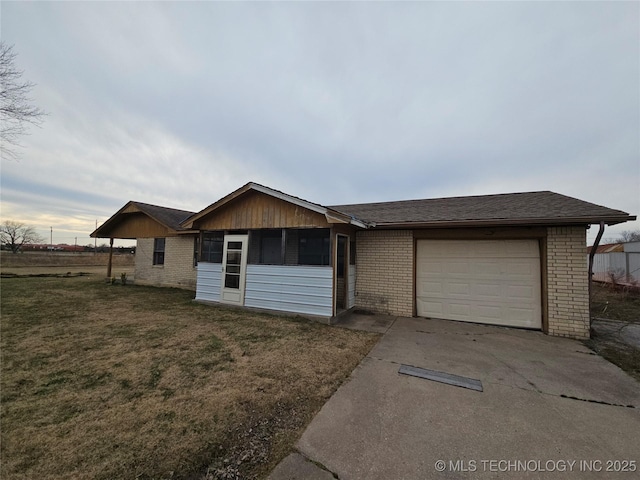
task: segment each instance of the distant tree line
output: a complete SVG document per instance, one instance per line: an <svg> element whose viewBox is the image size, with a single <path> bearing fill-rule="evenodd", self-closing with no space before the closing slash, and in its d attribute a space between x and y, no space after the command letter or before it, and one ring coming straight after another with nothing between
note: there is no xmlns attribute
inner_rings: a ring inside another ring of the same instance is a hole
<svg viewBox="0 0 640 480"><path fill-rule="evenodd" d="M42 244L35 244L23 245L19 251L49 251L58 252L101 253L109 253L109 245L105 243L98 245L97 247L92 244L83 245L53 244ZM113 248L114 254L135 254L136 246L121 246ZM2 247L3 250L11 250L8 246L3 244Z"/></svg>
<svg viewBox="0 0 640 480"><path fill-rule="evenodd" d="M21 251L86 252L105 253L109 251L109 244L103 243L97 246L90 244L83 246L79 245L57 244L53 245L45 243L45 239L37 233L33 227L20 222L9 220L5 220L0 226L0 249L17 253ZM136 246L121 247L114 247L114 253L118 254L135 253Z"/></svg>

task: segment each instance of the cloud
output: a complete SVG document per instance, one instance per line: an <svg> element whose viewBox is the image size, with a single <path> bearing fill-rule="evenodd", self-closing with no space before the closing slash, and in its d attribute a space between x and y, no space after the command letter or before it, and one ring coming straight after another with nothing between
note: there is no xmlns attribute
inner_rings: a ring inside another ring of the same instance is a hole
<svg viewBox="0 0 640 480"><path fill-rule="evenodd" d="M315 202L330 204L532 190L552 190L636 214L640 213L640 64L640 6L635 3L506 2L342 3L137 3L8 3L3 6L3 38L16 45L20 66L37 85L35 102L51 113L42 129L31 131L21 164L3 162L3 211L43 221L43 212L55 212L56 222L67 225L69 218L81 218L92 231L92 217L106 218L130 199L193 210L201 209L251 179ZM638 222L623 228L640 228Z"/></svg>

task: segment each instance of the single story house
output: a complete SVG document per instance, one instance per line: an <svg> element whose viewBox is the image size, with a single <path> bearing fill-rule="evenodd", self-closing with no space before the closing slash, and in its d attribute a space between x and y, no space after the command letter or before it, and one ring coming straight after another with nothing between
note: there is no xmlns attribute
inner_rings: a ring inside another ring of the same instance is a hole
<svg viewBox="0 0 640 480"><path fill-rule="evenodd" d="M401 316L429 317L537 329L552 335L580 338L589 338L588 276L585 261L586 230L591 224L612 225L636 219L626 213L548 191L330 206L324 206L251 182L196 213L130 201L94 232L91 237L137 239L135 282L195 289L195 300L311 315L331 319L351 309Z"/></svg>

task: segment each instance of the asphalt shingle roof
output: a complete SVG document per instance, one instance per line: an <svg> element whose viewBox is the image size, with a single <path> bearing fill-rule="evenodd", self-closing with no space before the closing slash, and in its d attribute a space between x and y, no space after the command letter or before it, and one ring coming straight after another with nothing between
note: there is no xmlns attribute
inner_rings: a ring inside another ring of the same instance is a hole
<svg viewBox="0 0 640 480"><path fill-rule="evenodd" d="M564 223L577 222L591 223L602 221L609 223L617 223L633 219L628 213L612 209L548 191L535 192L473 196L400 201L360 204L330 206L330 208L355 217L365 222L380 225L406 224L410 223L427 225L512 223L525 224Z"/></svg>
<svg viewBox="0 0 640 480"><path fill-rule="evenodd" d="M181 210L133 201L130 203L138 207L143 212L167 226L177 231L185 230L180 224L187 218L195 214L195 212Z"/></svg>

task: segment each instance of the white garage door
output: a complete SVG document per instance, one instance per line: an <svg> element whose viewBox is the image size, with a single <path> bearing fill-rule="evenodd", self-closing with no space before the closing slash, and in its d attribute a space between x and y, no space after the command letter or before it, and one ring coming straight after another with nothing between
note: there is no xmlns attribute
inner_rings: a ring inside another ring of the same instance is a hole
<svg viewBox="0 0 640 480"><path fill-rule="evenodd" d="M416 256L416 299L418 316L541 329L541 300L539 248L537 240L482 240L478 241L456 240L418 240Z"/></svg>

